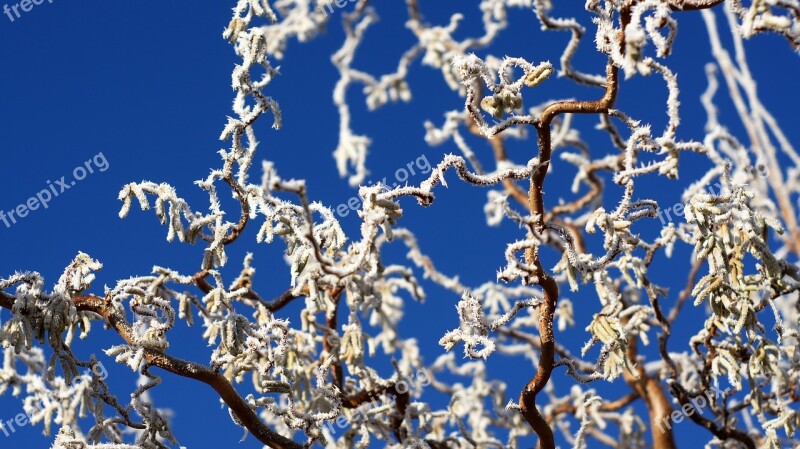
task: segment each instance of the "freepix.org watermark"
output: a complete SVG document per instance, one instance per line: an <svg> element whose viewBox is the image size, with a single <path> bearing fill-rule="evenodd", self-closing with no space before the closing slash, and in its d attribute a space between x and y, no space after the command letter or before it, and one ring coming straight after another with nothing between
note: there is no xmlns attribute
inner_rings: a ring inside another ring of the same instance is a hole
<svg viewBox="0 0 800 449"><path fill-rule="evenodd" d="M422 369L396 382L393 389L388 390L395 394L404 394L416 391L432 383L432 378L427 370ZM354 409L352 419L355 419L357 415L364 421L369 421L369 416L372 411L380 409L385 405L380 394L368 394L368 400ZM340 414L335 421L329 421L324 423L331 435L335 435L337 431L346 429L350 424L350 419L343 414Z"/></svg>
<svg viewBox="0 0 800 449"><path fill-rule="evenodd" d="M358 0L330 0L326 3L320 3L318 8L321 13L326 16L329 14L333 14L334 10L334 6L339 9L343 8L349 3L354 3Z"/></svg>
<svg viewBox="0 0 800 449"><path fill-rule="evenodd" d="M17 223L17 221L28 216L30 212L37 210L41 207L47 210L51 201L96 171L104 172L109 168L109 164L104 154L100 152L82 164L75 167L72 171L72 180L67 180L65 175L54 181L48 180L46 183L48 186L15 207L8 211L0 210L0 221L8 228Z"/></svg>
<svg viewBox="0 0 800 449"><path fill-rule="evenodd" d="M390 188L398 187L403 184L413 176L420 174L423 175L430 173L432 169L431 165L426 155L421 155L414 160L409 162L403 167L398 168L394 173L394 179L389 182L388 176L381 179L379 183ZM350 211L355 212L359 210L361 206L362 200L357 194L332 209L339 218L343 218L350 214ZM371 185L375 183L371 181L366 185Z"/></svg>
<svg viewBox="0 0 800 449"><path fill-rule="evenodd" d="M17 430L32 423L34 415L38 414L40 409L35 406L28 410L19 413L10 419L4 420L0 419L0 432L7 438L14 434ZM104 380L108 377L108 373L102 362L97 362L92 365L91 369L85 371L84 373L73 380L71 386L76 388L85 382L91 382L92 378L97 378Z"/></svg>
<svg viewBox="0 0 800 449"><path fill-rule="evenodd" d="M22 0L18 2L10 4L4 4L3 8L3 12L10 21L13 22L22 17L22 13L27 13L31 12L34 6L38 6L46 2L52 4L54 0Z"/></svg>
<svg viewBox="0 0 800 449"><path fill-rule="evenodd" d="M665 208L659 208L657 215L657 217L662 225L673 222L678 217L684 217L686 206L684 203L679 202ZM748 168L751 172L762 177L768 177L768 170L766 166L760 163L759 165ZM710 185L705 189L708 194L715 195L721 195L723 186L721 182L717 182L716 184ZM675 218L671 217L674 212Z"/></svg>
<svg viewBox="0 0 800 449"><path fill-rule="evenodd" d="M672 423L680 423L685 419L696 413L701 414L706 407L710 405L712 398L716 397L719 400L723 400L725 395L730 389L722 390L713 386L700 395L690 400L690 403L686 403L679 410L674 410L671 414L664 417L656 423L656 426L661 433L665 433L668 430L672 429Z"/></svg>

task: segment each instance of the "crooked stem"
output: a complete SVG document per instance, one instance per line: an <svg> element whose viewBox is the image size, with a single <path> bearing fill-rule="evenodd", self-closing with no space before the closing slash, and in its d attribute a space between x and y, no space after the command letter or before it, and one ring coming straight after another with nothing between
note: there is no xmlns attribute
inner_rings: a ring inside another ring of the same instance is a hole
<svg viewBox="0 0 800 449"><path fill-rule="evenodd" d="M230 409L239 422L262 443L273 449L301 449L303 446L279 434L268 427L258 416L253 408L239 395L231 384L221 373L206 366L196 363L183 360L152 349L145 349L144 354L147 364L151 366L155 366L182 377L190 378L205 383L215 390ZM72 300L78 311L88 311L100 315L110 327L114 329L128 344L135 345L136 341L135 333L123 314L119 313L107 299L94 296L75 296ZM15 301L15 297L0 291L0 307L11 310Z"/></svg>
<svg viewBox="0 0 800 449"><path fill-rule="evenodd" d="M528 383L520 394L520 406L523 416L539 438L539 446L543 449L556 449L552 430L545 419L538 410L535 403L536 397L549 381L552 373L555 351L555 342L553 328L553 317L556 307L559 292L557 283L543 268L537 252L532 248L525 251L525 257L528 264L535 267L535 274L539 285L543 288L544 300L540 308L539 321L540 343L540 356L536 374ZM552 154L551 131L551 123L559 114L572 113L588 114L595 113L607 113L616 100L618 88L618 69L609 61L607 68L606 91L601 99L593 101L561 101L549 104L541 114L536 125L538 137L540 167L532 174L529 191L529 208L535 219L534 226L539 233L545 232L545 211L543 199L543 187Z"/></svg>

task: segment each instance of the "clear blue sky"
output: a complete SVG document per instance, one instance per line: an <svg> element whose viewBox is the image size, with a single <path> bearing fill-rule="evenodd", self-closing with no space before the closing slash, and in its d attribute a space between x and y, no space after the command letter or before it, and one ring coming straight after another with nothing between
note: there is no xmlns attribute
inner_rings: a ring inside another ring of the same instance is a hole
<svg viewBox="0 0 800 449"><path fill-rule="evenodd" d="M221 34L230 19L231 1L102 2L57 0L37 6L13 22L0 14L0 151L2 155L0 210L9 211L72 170L102 151L109 169L97 171L8 228L0 221L0 278L22 269L40 271L50 287L78 251L86 252L106 265L95 283L97 294L120 279L149 273L153 265L168 266L189 274L199 267L200 248L165 242L166 231L151 212L132 211L127 220L118 219L120 186L132 181L170 182L199 209L208 200L192 183L219 165L220 134L233 98L229 76L236 56ZM327 33L308 45L292 42L278 78L267 91L283 106L285 127L275 133L266 119L255 128L261 143L258 157L273 160L284 177L307 178L312 198L334 207L356 194L337 174L331 155L337 144L338 117L330 93L338 75L328 57L343 42L338 17L334 17ZM469 286L492 280L503 263L504 244L521 237L515 226L486 227L482 207L487 192L452 181L448 189L439 189L433 207L424 209L407 199L403 204L406 214L400 224L417 230L420 243L444 273L459 274ZM441 124L444 112L462 107L462 99L447 89L439 73L417 63L409 80L415 101L367 114L359 88L351 89L355 131L368 133L374 140L368 166L377 180L423 155L434 165L444 153L457 151L453 143L431 149L424 142L423 120ZM242 435L207 386L164 375L164 384L153 392L156 405L174 410L174 431L181 444L189 448L262 447L252 436L236 446ZM800 60L778 36L762 36L747 45L763 102L776 114L792 142L800 143L796 106L800 101L797 85ZM680 14L680 31L671 66L680 73L683 124L678 137L701 139L705 118L698 98L706 84L702 66L711 59L702 21L697 13ZM414 41L404 26L405 6L400 2L379 2L380 24L370 31L356 64L378 74L393 70L401 53ZM428 285L428 302L423 308L412 304L400 329L422 341L427 362L443 351L436 343L443 333L457 326L456 295ZM501 54L556 62L568 34L543 34L530 11L514 10L511 28L494 48ZM255 251L258 290L268 298L288 287L288 270L281 260L282 245L257 246L252 233L238 241L229 257L235 271L244 252ZM667 93L661 80L654 78L624 82L619 102L623 110L660 128L666 120L660 105ZM678 201L681 186L697 177L707 166L687 159L678 182L658 178L641 184L639 193L672 204ZM591 285L565 295L576 304L578 325L559 341L578 349L586 339L583 328L599 306ZM178 324L170 351L177 356L207 363L210 352L197 329ZM528 360L493 356L489 371L508 382L513 398L534 371ZM688 265L659 258L654 264L656 280L672 288L672 301L685 281ZM41 436L42 428L28 426L8 438L0 434L0 448L46 448L53 438ZM538 92L535 102L560 97L595 98L599 92L553 79ZM134 385L130 370L102 356L115 394L126 398ZM96 327L89 340L76 343L74 350L83 357L122 341ZM560 188L569 184L575 172L557 163L545 189L548 204L556 204ZM445 24L456 3L434 0L421 2L426 19L434 23ZM583 70L602 74L603 64L588 38L577 62ZM580 122L596 155L612 152L606 137L590 131L595 118ZM678 440L688 449L709 436L690 423L678 428ZM0 419L10 419L22 409L17 398L0 396ZM511 146L509 155L517 161L528 160L534 141ZM552 379L563 393L572 383L559 368ZM357 235L358 222L352 215L342 220L349 235ZM738 131L734 113L724 109L720 119ZM688 328L699 328L701 315L687 310ZM683 350L686 335L677 334L670 349ZM478 21L477 8L470 7L466 27ZM688 261L685 247L675 254L676 261ZM615 397L621 390L593 385ZM489 148L475 143L485 158Z"/></svg>

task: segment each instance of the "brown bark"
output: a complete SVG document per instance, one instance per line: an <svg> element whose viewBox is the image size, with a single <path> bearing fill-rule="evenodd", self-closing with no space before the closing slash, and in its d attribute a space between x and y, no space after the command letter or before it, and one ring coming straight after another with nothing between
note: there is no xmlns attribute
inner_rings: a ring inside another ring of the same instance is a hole
<svg viewBox="0 0 800 449"><path fill-rule="evenodd" d="M277 433L268 427L258 416L254 410L236 391L229 381L220 373L204 365L183 360L152 349L145 349L145 358L148 364L180 376L197 380L206 384L215 390L230 409L240 423L262 443L274 449L301 449L303 446ZM116 311L109 300L94 296L78 296L71 298L78 311L86 311L96 313L129 344L135 344L136 340L134 331L123 315ZM0 307L11 309L16 298L0 291Z"/></svg>

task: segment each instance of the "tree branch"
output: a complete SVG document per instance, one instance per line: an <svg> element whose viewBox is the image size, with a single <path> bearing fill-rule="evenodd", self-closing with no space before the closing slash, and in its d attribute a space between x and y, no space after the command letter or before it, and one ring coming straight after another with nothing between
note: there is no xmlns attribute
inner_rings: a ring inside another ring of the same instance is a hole
<svg viewBox="0 0 800 449"><path fill-rule="evenodd" d="M236 391L229 381L220 373L203 365L187 361L150 349L145 349L145 359L149 365L155 366L177 375L197 380L206 384L213 388L230 408L239 422L262 443L274 449L301 449L303 446L273 431L263 423L254 410ZM78 311L86 311L95 313L103 317L107 324L117 332L128 344L136 345L136 337L132 328L123 315L116 311L109 300L94 296L75 296L72 300ZM12 309L16 298L4 292L0 292L0 307Z"/></svg>
<svg viewBox="0 0 800 449"><path fill-rule="evenodd" d="M535 402L537 394L542 390L549 380L553 369L555 346L553 327L553 319L559 292L557 282L544 271L535 249L528 249L525 254L527 263L535 267L539 285L543 288L544 300L540 308L539 325L541 352L537 372L520 394L520 406L523 416L539 437L539 446L543 449L555 449L553 432L536 407ZM539 143L539 161L541 165L532 175L529 192L529 208L536 220L534 224L538 232L545 231L543 192L543 185L551 158L552 147L551 138L551 123L558 115L566 113L606 113L613 105L617 96L618 84L618 69L609 61L607 69L606 92L601 99L594 101L563 101L552 103L542 112L536 125Z"/></svg>

